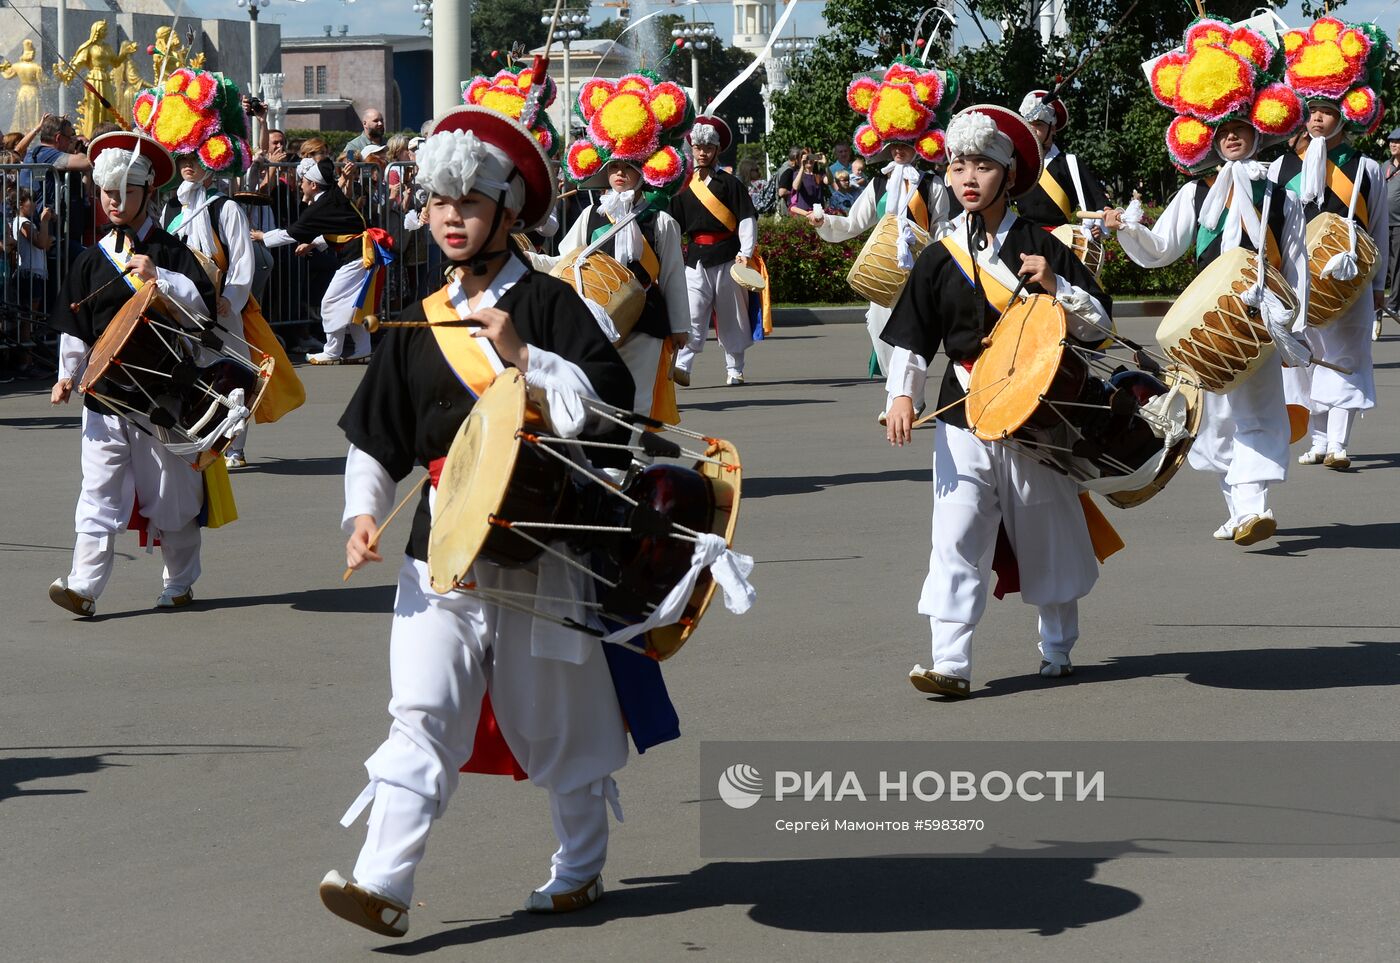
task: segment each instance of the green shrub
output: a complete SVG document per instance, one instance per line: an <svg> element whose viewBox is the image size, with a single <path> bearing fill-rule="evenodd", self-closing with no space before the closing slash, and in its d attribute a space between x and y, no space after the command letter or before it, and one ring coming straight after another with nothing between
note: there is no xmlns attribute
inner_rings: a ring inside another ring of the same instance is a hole
<svg viewBox="0 0 1400 963"><path fill-rule="evenodd" d="M1114 237L1105 243L1105 258L1100 280L1105 290L1111 295L1144 295L1174 298L1197 276L1194 249L1172 264L1160 269L1150 269L1139 266L1128 257ZM1162 208L1147 208L1144 223L1150 225L1162 214Z"/></svg>
<svg viewBox="0 0 1400 963"><path fill-rule="evenodd" d="M865 241L865 235L840 243L828 243L819 237L814 226L800 217L785 217L778 219L760 217L758 247L768 271L772 303L812 303L855 304L864 301L846 282L846 275Z"/></svg>

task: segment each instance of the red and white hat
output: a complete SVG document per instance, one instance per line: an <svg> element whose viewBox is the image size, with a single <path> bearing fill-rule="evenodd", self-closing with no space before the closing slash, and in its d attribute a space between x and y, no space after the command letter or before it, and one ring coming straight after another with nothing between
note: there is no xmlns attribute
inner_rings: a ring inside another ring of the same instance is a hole
<svg viewBox="0 0 1400 963"><path fill-rule="evenodd" d="M417 150L417 182L434 194L460 198L473 191L489 194L504 194L513 180L520 179L524 188L524 197L518 216L521 231L533 230L545 222L555 203L557 188L544 147L532 133L518 122L494 110L478 106L463 106L450 111L435 121L432 133Z"/></svg>
<svg viewBox="0 0 1400 963"><path fill-rule="evenodd" d="M693 145L697 144L717 146L721 154L728 150L732 143L732 131L726 122L718 115L697 115L686 139Z"/></svg>
<svg viewBox="0 0 1400 963"><path fill-rule="evenodd" d="M93 165L93 179L100 189L114 190L123 184L149 185L153 190L160 190L176 177L175 162L170 152L154 138L138 131L113 131L94 138L89 145L88 155Z"/></svg>
<svg viewBox="0 0 1400 963"><path fill-rule="evenodd" d="M1048 103L1044 101L1049 92L1048 90L1038 89L1030 92L1024 97L1019 110L1020 116L1028 122L1041 122L1053 125L1053 131L1059 132L1067 127L1069 118L1067 108L1059 97Z"/></svg>
<svg viewBox="0 0 1400 963"><path fill-rule="evenodd" d="M946 128L946 149L949 163L968 156L983 156L1010 168L1012 179L1008 187L1009 196L1015 198L1029 191L1039 180L1042 170L1043 158L1039 140L1021 115L1006 108L987 103L966 108L953 117Z"/></svg>

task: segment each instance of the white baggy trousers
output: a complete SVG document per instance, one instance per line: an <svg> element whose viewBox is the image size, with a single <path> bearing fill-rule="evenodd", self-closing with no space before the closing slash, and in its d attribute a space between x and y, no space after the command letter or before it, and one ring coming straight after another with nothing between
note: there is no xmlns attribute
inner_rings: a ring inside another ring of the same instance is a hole
<svg viewBox="0 0 1400 963"><path fill-rule="evenodd" d="M432 821L442 814L459 781L459 770L472 754L483 695L490 691L493 711L508 746L533 783L549 790L551 813L559 846L553 857L551 878L585 882L598 875L606 859L609 802L619 813L612 773L626 764L628 750L622 719L601 642L594 644L581 664L531 655L531 615L504 610L463 594L438 595L430 586L427 564L407 557L400 571L390 640L391 724L389 736L365 763L371 783L344 819L347 826L372 799L367 836L353 872L356 883L407 907L412 899L415 871L423 856ZM470 575L480 586L533 594L537 579L533 571L477 563Z"/></svg>
<svg viewBox="0 0 1400 963"><path fill-rule="evenodd" d="M1098 578L1098 566L1078 496L1078 486L1069 478L1043 466L1030 457L1001 444L981 441L972 432L937 421L933 461L934 487L930 565L919 603L919 612L931 618L933 671L970 680L972 634L986 607L998 530L1003 523L1018 559L1022 599L1039 608L1040 650L1045 659L1063 663L1079 635L1077 600L1088 593Z"/></svg>
<svg viewBox="0 0 1400 963"><path fill-rule="evenodd" d="M1283 371L1277 361L1266 364L1228 393L1205 392L1201 426L1188 454L1188 462L1194 469L1219 474L1233 524L1265 510L1268 486L1286 479L1290 429L1285 400Z"/></svg>
<svg viewBox="0 0 1400 963"><path fill-rule="evenodd" d="M709 328L712 308L717 321L718 338L725 353L727 372L732 375L743 373L745 352L753 343L749 328L746 309L748 294L730 276L731 261L708 267L702 264L686 267L685 272L690 314L689 342L677 353L676 366L689 373L695 356L702 352Z"/></svg>
<svg viewBox="0 0 1400 963"><path fill-rule="evenodd" d="M136 502L149 523L148 533L161 541L164 586L182 593L199 578L201 533L197 519L203 504L203 478L190 464L120 417L83 408L81 453L82 485L75 513L76 544L67 586L78 594L98 599L111 574L115 555L114 536L127 529Z"/></svg>

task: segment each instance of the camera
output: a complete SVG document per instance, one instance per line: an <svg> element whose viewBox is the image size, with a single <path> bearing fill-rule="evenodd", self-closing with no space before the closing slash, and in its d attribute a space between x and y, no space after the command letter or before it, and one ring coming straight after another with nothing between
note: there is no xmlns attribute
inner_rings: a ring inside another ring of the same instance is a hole
<svg viewBox="0 0 1400 963"><path fill-rule="evenodd" d="M246 97L247 105L247 113L252 116L260 117L266 114L267 110L267 103L263 99L253 96Z"/></svg>

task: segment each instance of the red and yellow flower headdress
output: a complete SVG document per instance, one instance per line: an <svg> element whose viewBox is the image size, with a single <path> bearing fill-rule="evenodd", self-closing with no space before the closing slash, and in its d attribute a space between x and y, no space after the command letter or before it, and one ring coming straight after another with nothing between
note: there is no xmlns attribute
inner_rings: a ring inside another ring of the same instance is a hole
<svg viewBox="0 0 1400 963"><path fill-rule="evenodd" d="M141 91L133 106L133 117L136 128L149 135L174 155L194 154L206 169L220 175L237 176L252 164L239 87L221 73L182 68L171 73L161 85Z"/></svg>
<svg viewBox="0 0 1400 963"><path fill-rule="evenodd" d="M944 131L958 97L958 80L954 72L926 66L915 56L900 57L884 71L857 76L847 88L847 103L865 122L854 132L854 146L864 157L873 157L889 145L899 143L912 145L920 156L931 162L942 161L946 152Z"/></svg>
<svg viewBox="0 0 1400 963"><path fill-rule="evenodd" d="M527 126L549 158L557 160L560 146L558 134L548 118L546 110L556 99L557 87L553 79L546 74L544 90L536 106L532 123L526 124L522 118L535 82L532 68L526 67L517 71L506 69L500 70L493 77L478 76L462 84L463 102L470 106L478 106L495 111Z"/></svg>
<svg viewBox="0 0 1400 963"><path fill-rule="evenodd" d="M1386 35L1374 23L1348 24L1331 17L1322 17L1305 30L1288 31L1282 39L1287 66L1285 80L1307 102L1323 101L1335 107L1353 130L1368 131L1378 124L1384 113L1379 94L1388 43Z"/></svg>
<svg viewBox="0 0 1400 963"><path fill-rule="evenodd" d="M1151 90L1156 99L1179 115L1167 127L1166 140L1169 156L1178 168L1190 172L1219 161L1213 144L1219 127L1230 121L1246 121L1261 134L1260 147L1266 139L1274 142L1291 134L1303 122L1303 105L1297 94L1279 79L1283 62L1275 42L1259 30L1222 19L1199 18L1186 30L1184 47L1153 61L1148 72Z"/></svg>
<svg viewBox="0 0 1400 963"><path fill-rule="evenodd" d="M628 162L640 171L649 196L672 195L683 187L689 175L690 162L684 148L685 137L695 119L695 108L683 88L646 71L626 75L616 80L591 79L581 87L574 111L586 124L587 136L571 144L566 161L566 176L576 184L597 183L597 178L612 161Z"/></svg>

